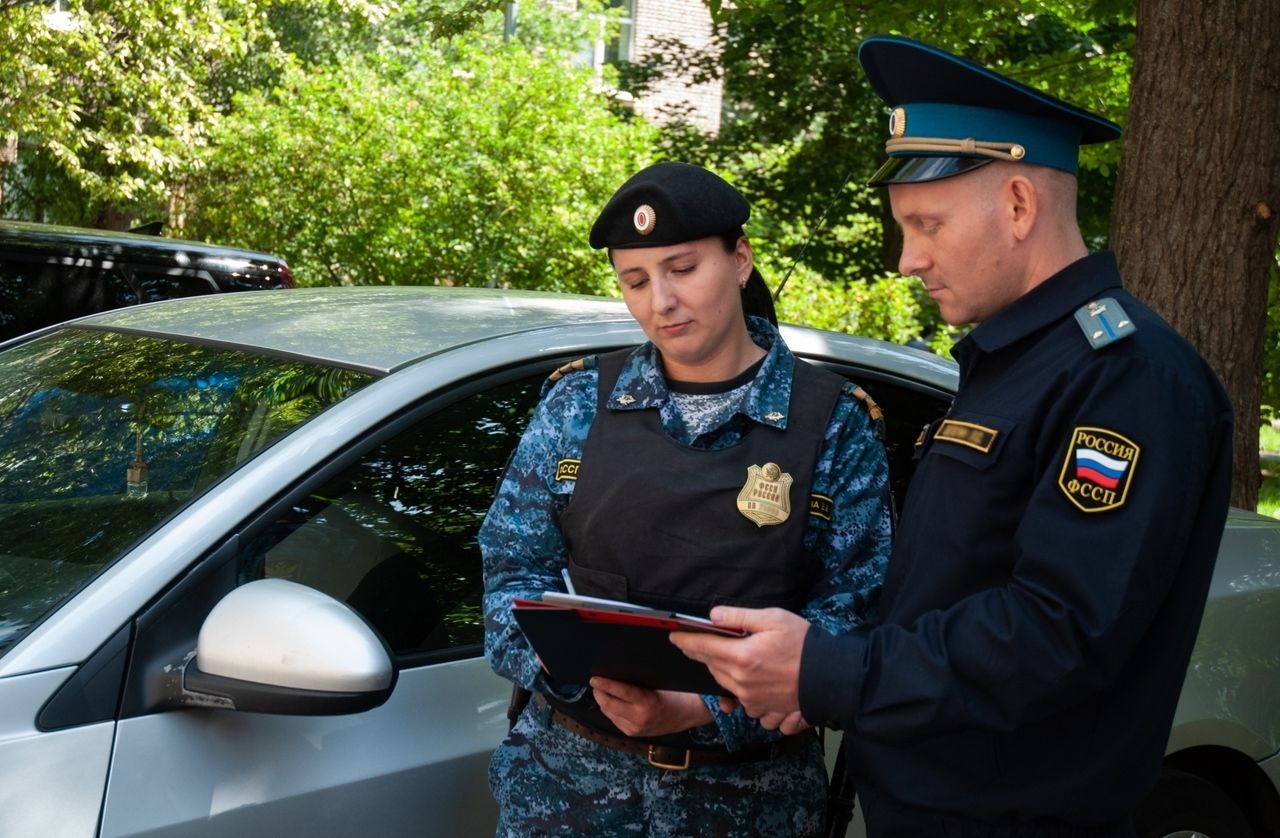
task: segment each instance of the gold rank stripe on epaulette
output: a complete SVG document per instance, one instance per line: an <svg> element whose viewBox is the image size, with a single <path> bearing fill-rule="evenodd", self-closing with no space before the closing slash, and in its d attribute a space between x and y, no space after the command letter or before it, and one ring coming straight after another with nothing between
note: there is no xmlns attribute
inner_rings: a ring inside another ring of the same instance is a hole
<svg viewBox="0 0 1280 838"><path fill-rule="evenodd" d="M571 362L565 364L555 370L548 376L548 380L553 383L558 381L570 372L580 371L585 368L585 358L580 358Z"/></svg>
<svg viewBox="0 0 1280 838"><path fill-rule="evenodd" d="M570 480L577 481L581 462L580 459L564 458L557 462L554 480L559 481Z"/></svg>
<svg viewBox="0 0 1280 838"><path fill-rule="evenodd" d="M873 421L880 421L884 414L877 404L863 388L855 385L853 395L858 399L863 402L870 416Z"/></svg>
<svg viewBox="0 0 1280 838"><path fill-rule="evenodd" d="M820 519L828 521L832 520L833 508L833 498L817 493L811 493L809 504L809 514Z"/></svg>
<svg viewBox="0 0 1280 838"><path fill-rule="evenodd" d="M984 453L990 452L999 433L996 429L968 422L946 419L941 424L934 435L933 439L946 441L969 447Z"/></svg>

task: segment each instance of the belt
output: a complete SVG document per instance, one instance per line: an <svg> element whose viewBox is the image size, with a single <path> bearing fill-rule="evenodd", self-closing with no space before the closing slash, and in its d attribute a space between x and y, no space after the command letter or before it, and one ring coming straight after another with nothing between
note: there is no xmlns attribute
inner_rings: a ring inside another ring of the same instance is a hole
<svg viewBox="0 0 1280 838"><path fill-rule="evenodd" d="M552 721L588 740L613 749L645 757L651 766L662 770L683 771L695 765L757 762L781 755L799 752L807 748L814 738L811 731L794 734L770 743L760 743L732 751L722 748L688 749L649 743L641 740L608 735L585 725L552 707L550 714Z"/></svg>

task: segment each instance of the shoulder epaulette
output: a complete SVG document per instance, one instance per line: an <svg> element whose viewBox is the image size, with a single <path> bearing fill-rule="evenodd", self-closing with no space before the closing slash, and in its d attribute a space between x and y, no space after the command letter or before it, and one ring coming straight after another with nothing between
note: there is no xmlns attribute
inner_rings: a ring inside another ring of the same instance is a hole
<svg viewBox="0 0 1280 838"><path fill-rule="evenodd" d="M877 422L881 420L883 413L876 402L870 396L861 386L854 385L853 395L864 404L872 420Z"/></svg>
<svg viewBox="0 0 1280 838"><path fill-rule="evenodd" d="M1084 305L1074 313L1075 319L1087 338L1092 349L1096 350L1116 342L1134 333L1136 328L1124 310L1114 298L1103 298Z"/></svg>
<svg viewBox="0 0 1280 838"><path fill-rule="evenodd" d="M567 374L585 369L586 363L586 358L580 358L563 365L551 373L548 377L548 381L551 383L558 381Z"/></svg>

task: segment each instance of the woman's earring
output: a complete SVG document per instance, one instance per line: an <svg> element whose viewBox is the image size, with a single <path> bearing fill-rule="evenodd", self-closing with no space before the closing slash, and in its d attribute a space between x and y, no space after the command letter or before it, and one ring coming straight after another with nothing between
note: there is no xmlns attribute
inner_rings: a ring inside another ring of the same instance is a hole
<svg viewBox="0 0 1280 838"><path fill-rule="evenodd" d="M744 277L740 280L738 284L740 289L744 289L749 279Z"/></svg>

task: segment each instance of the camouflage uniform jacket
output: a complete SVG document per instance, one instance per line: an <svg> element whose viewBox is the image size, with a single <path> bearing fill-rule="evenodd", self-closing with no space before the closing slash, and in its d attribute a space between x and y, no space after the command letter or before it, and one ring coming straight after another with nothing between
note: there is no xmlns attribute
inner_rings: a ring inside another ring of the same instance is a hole
<svg viewBox="0 0 1280 838"><path fill-rule="evenodd" d="M555 480L556 463L565 458L578 459L596 413L598 378L593 357L579 370L547 383L540 402L510 462L478 537L484 561L485 654L495 672L529 689L572 700L583 694L583 687L549 682L512 616L511 603L514 598L538 598L544 590L564 590L561 572L567 565L567 550L557 522L576 485L572 480ZM834 499L830 523L810 517L803 546L820 560L823 571L800 614L832 635L844 633L872 617L890 549L891 523L887 465L878 427L847 383L830 420L814 475L813 490ZM728 448L741 438L740 414L755 422L784 427L790 398L793 355L768 321L753 317L749 319L751 338L768 352L755 378L737 402L725 404L712 430L692 438L672 400L654 346L649 342L634 350L615 387L615 392L629 392L640 400L630 408L657 408L665 433L681 444L712 449ZM725 715L713 696L703 696L715 722L695 730L695 737L709 744L723 743L729 749L778 737L738 710Z"/></svg>

